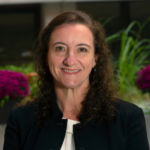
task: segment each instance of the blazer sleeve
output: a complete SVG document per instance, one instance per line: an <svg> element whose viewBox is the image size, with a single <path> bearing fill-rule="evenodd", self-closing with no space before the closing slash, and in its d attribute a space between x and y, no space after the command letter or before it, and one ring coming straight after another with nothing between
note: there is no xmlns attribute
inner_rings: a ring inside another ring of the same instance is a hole
<svg viewBox="0 0 150 150"><path fill-rule="evenodd" d="M149 147L147 135L145 122L145 118L143 112L141 108L137 108L139 109L136 109L131 117L131 118L128 124L128 130L127 132L128 136L127 138L128 142L127 146L127 150L149 150Z"/></svg>
<svg viewBox="0 0 150 150"><path fill-rule="evenodd" d="M8 118L7 125L5 130L4 141L3 150L19 150L19 131L16 120L15 115L15 114L14 110L11 110L11 111Z"/></svg>

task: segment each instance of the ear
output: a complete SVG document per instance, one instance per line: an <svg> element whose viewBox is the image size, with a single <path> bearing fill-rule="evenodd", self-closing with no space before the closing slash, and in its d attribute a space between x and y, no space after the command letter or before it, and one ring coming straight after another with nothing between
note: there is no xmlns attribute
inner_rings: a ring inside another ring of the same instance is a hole
<svg viewBox="0 0 150 150"><path fill-rule="evenodd" d="M97 55L94 56L93 67L97 66L96 65L96 64L98 57Z"/></svg>

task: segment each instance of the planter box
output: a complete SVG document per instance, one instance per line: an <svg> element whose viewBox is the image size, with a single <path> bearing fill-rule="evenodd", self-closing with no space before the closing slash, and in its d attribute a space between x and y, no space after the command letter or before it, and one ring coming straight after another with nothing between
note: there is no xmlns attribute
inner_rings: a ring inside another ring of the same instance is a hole
<svg viewBox="0 0 150 150"><path fill-rule="evenodd" d="M8 117L10 112L13 108L15 104L15 102L9 101L10 102L6 102L3 107L0 107L0 124L6 124L7 122Z"/></svg>

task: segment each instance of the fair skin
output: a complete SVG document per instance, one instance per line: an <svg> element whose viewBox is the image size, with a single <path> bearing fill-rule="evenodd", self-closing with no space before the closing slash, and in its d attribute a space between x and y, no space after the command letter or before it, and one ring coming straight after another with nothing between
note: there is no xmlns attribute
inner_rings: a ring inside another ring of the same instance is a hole
<svg viewBox="0 0 150 150"><path fill-rule="evenodd" d="M93 41L94 41L92 33L85 25L77 24L64 24L59 26L52 32L49 43L48 56L47 58L50 71L54 79L55 93L57 98L57 102L59 107L63 114L63 117L69 119L75 120L79 120L79 117L81 113L82 106L81 105L82 100L83 102L84 96L88 90L90 85L89 80L89 75L91 71L92 68L96 65L94 51L94 46Z"/></svg>

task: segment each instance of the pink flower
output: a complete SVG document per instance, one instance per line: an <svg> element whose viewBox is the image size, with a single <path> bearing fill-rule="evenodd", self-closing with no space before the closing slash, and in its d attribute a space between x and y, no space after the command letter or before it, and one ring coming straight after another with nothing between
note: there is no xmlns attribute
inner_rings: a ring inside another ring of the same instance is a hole
<svg viewBox="0 0 150 150"><path fill-rule="evenodd" d="M19 97L25 98L29 93L29 85L28 81L25 76L24 77L21 73L7 70L0 70L0 98L5 98L3 97L8 96L12 98L13 99L15 99Z"/></svg>
<svg viewBox="0 0 150 150"><path fill-rule="evenodd" d="M150 65L147 65L147 66L138 72L138 78L136 82L137 82L138 87L142 89L143 90L145 90L150 89Z"/></svg>

